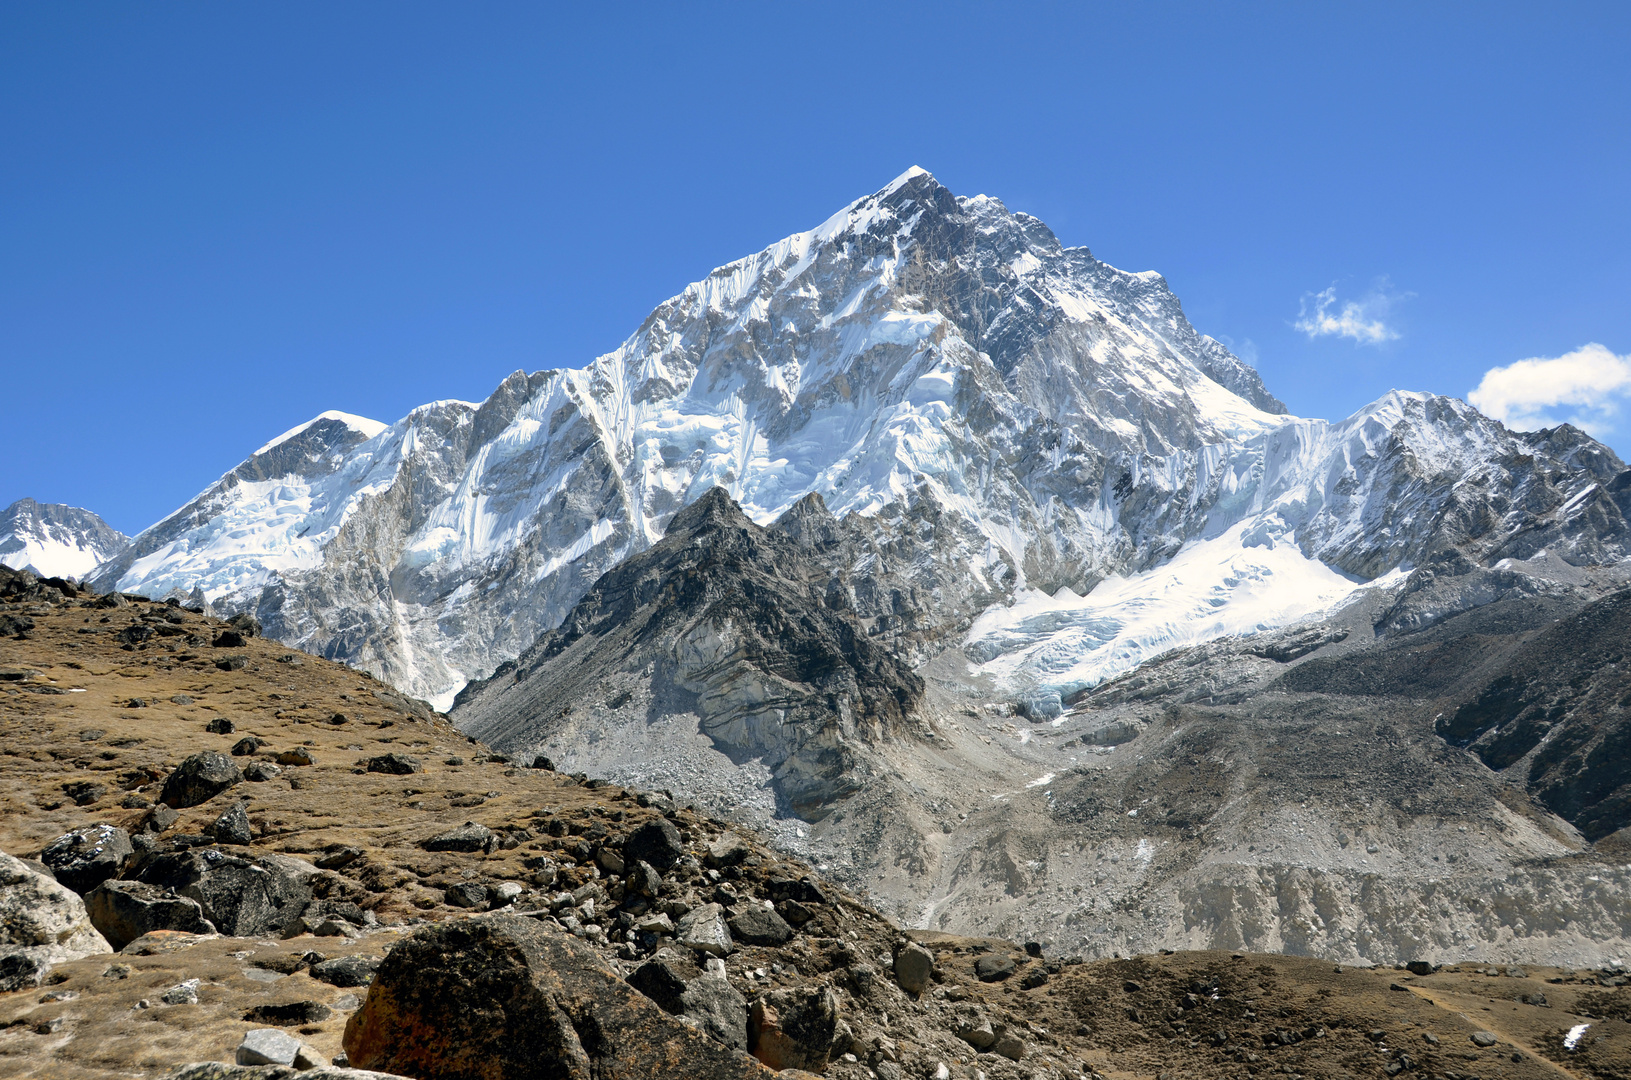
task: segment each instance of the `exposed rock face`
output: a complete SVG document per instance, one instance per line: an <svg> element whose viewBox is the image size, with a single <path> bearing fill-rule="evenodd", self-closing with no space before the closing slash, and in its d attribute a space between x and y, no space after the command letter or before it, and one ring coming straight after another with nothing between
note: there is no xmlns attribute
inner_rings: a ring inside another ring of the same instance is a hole
<svg viewBox="0 0 1631 1080"><path fill-rule="evenodd" d="M529 919L502 915L430 926L394 948L383 963L362 1007L347 1024L344 1047L353 1065L421 1076L479 1075L497 1080L603 1076L640 1076L706 1080L769 1077L761 1067L741 1052L719 1044L671 1016L616 975L588 947L546 931Z"/></svg>
<svg viewBox="0 0 1631 1080"><path fill-rule="evenodd" d="M604 576L559 629L485 683L472 685L459 698L460 726L485 741L510 748L540 743L569 722L575 708L599 693L607 671L627 672L643 681L641 699L662 698L652 707L696 713L702 731L735 760L759 759L773 772L778 793L793 812L812 820L824 815L827 804L855 790L857 756L887 740L926 733L913 714L923 694L923 682L901 659L869 638L829 574L810 564L799 547L777 531L756 527L719 488L676 514L663 541Z"/></svg>
<svg viewBox="0 0 1631 1080"><path fill-rule="evenodd" d="M0 854L0 993L38 985L51 965L111 950L108 943L93 925L80 898L66 887L28 868L23 862L8 855Z"/></svg>

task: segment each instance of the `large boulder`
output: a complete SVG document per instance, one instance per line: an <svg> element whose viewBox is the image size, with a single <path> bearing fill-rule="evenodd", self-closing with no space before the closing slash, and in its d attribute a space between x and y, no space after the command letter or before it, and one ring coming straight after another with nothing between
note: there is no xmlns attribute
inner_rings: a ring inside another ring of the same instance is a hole
<svg viewBox="0 0 1631 1080"><path fill-rule="evenodd" d="M0 993L37 986L52 964L112 951L107 941L93 926L81 898L65 886L29 868L22 861L0 853Z"/></svg>
<svg viewBox="0 0 1631 1080"><path fill-rule="evenodd" d="M690 949L720 957L728 956L735 946L721 904L709 903L698 907L686 913L676 926L676 937L679 943Z"/></svg>
<svg viewBox="0 0 1631 1080"><path fill-rule="evenodd" d="M317 873L315 867L288 856L265 854L251 860L213 847L166 854L147 862L137 874L137 879L197 901L205 917L223 934L235 936L281 935L298 921L312 897L310 878Z"/></svg>
<svg viewBox="0 0 1631 1080"><path fill-rule="evenodd" d="M754 1056L773 1069L804 1069L819 1074L827 1065L840 1019L840 1003L835 991L829 985L771 991L754 1000L749 1013L749 1049Z"/></svg>
<svg viewBox="0 0 1631 1080"><path fill-rule="evenodd" d="M425 850L433 852L449 852L472 853L491 851L497 842L496 833L484 826L468 821L462 825L427 839L420 844Z"/></svg>
<svg viewBox="0 0 1631 1080"><path fill-rule="evenodd" d="M746 1049L747 1002L721 974L700 971L688 957L671 949L662 949L628 976L628 982L671 1014L686 1017L712 1038L733 1048Z"/></svg>
<svg viewBox="0 0 1631 1080"><path fill-rule="evenodd" d="M200 903L189 897L180 896L165 888L140 881L109 880L102 883L86 895L85 902L91 922L116 951L145 934L157 930L181 931L194 934L214 934L217 928L204 916Z"/></svg>
<svg viewBox="0 0 1631 1080"><path fill-rule="evenodd" d="M913 995L919 995L926 989L932 977L934 962L934 955L918 944L908 943L895 952L893 968L896 979L902 989Z"/></svg>
<svg viewBox="0 0 1631 1080"><path fill-rule="evenodd" d="M50 869L59 883L83 895L104 881L118 876L134 852L129 833L105 823L74 830L52 841L40 854L40 861Z"/></svg>
<svg viewBox="0 0 1631 1080"><path fill-rule="evenodd" d="M364 1003L345 1026L344 1047L352 1066L420 1077L480 1076L485 1080L549 1080L597 1077L663 1080L770 1080L771 1074L743 1052L723 1046L669 1014L618 976L592 949L521 916L499 915L441 922L425 928L393 948L381 966Z"/></svg>
<svg viewBox="0 0 1631 1080"><path fill-rule="evenodd" d="M792 927L775 911L758 902L751 902L742 906L728 921L728 927L735 940L754 946L778 946L786 943L793 935Z"/></svg>
<svg viewBox="0 0 1631 1080"><path fill-rule="evenodd" d="M201 804L242 781L244 776L227 755L212 751L193 754L184 760L167 778L161 792L160 801L176 810Z"/></svg>
<svg viewBox="0 0 1631 1080"><path fill-rule="evenodd" d="M632 832L624 842L622 852L626 866L639 861L647 862L659 872L667 872L685 852L681 836L676 826L666 818L658 817L647 822Z"/></svg>

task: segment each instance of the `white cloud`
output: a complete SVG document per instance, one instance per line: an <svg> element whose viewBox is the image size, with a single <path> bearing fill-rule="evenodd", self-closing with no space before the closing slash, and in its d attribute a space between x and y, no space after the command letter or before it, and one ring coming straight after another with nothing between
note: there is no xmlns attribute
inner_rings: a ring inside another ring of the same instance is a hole
<svg viewBox="0 0 1631 1080"><path fill-rule="evenodd" d="M1315 294L1305 294L1300 304L1299 319L1292 325L1312 338L1327 336L1349 337L1359 344L1377 344L1398 338L1400 334L1386 323L1385 318L1394 302L1411 294L1390 294L1388 280L1382 277L1371 291L1358 300L1347 300L1338 305L1335 285Z"/></svg>
<svg viewBox="0 0 1631 1080"><path fill-rule="evenodd" d="M1468 401L1482 412L1516 430L1536 430L1567 422L1599 438L1613 429L1622 402L1631 396L1631 356L1616 355L1601 344L1591 343L1556 358L1527 358L1486 372L1478 386L1468 394Z"/></svg>

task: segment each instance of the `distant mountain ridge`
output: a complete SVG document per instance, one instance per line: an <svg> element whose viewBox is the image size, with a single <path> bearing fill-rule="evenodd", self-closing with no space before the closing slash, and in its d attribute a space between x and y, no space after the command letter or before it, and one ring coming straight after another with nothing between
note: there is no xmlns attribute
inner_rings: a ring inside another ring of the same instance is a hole
<svg viewBox="0 0 1631 1080"><path fill-rule="evenodd" d="M28 569L45 577L81 578L91 573L101 563L117 555L129 543L129 537L113 529L92 511L61 504L42 504L29 497L15 501L0 514L0 563L15 569Z"/></svg>

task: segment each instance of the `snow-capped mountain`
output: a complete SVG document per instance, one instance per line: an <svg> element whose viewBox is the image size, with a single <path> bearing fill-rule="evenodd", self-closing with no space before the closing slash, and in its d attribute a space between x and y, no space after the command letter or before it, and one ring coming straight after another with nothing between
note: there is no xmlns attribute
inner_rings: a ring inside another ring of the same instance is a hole
<svg viewBox="0 0 1631 1080"><path fill-rule="evenodd" d="M1585 563L1623 555L1629 494L1618 458L1572 428L1513 434L1457 400L1392 393L1338 424L1288 417L1251 368L1193 328L1159 274L1123 272L1060 242L1043 223L986 196L958 197L917 168L819 225L715 271L657 308L621 347L582 368L510 375L483 404L442 400L387 425L331 412L271 442L185 507L146 531L98 574L101 584L156 594L200 592L221 608L253 608L273 637L356 664L441 705L558 624L603 572L658 541L674 512L718 485L757 522L770 523L813 491L851 533L826 556L846 559L852 607L868 629L916 660L958 644L1008 692L1038 683L1067 694L1181 641L1279 626L1339 601L1357 585L1414 564L1435 548L1458 545L1482 562L1549 551Z"/></svg>
<svg viewBox="0 0 1631 1080"><path fill-rule="evenodd" d="M41 576L83 579L103 562L119 553L129 543L129 538L110 527L94 512L62 504L41 504L29 497L15 502L0 513L0 563L15 569L30 569Z"/></svg>

